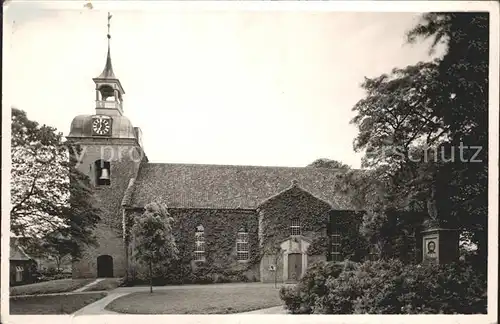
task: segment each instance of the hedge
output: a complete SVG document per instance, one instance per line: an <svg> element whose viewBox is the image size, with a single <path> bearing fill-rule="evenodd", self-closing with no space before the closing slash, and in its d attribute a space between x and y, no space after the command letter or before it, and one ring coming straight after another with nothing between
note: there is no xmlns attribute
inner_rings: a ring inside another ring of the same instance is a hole
<svg viewBox="0 0 500 324"><path fill-rule="evenodd" d="M283 287L280 291L280 295L289 311L296 314L479 314L486 314L487 296L486 273L469 264L463 262L444 265L406 265L398 260L380 261L369 261L362 264L351 263L340 271L336 265L325 263L311 267L306 275L296 287Z"/></svg>

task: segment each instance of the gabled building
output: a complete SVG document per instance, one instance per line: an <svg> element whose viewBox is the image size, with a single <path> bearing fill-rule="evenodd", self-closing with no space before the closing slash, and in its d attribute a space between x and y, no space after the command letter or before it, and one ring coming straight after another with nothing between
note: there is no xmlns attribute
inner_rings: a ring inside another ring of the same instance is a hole
<svg viewBox="0 0 500 324"><path fill-rule="evenodd" d="M9 258L10 266L10 286L26 284L33 282L33 272L36 268L36 264L35 260L28 255L20 245L17 238L11 236L10 241L10 254Z"/></svg>
<svg viewBox="0 0 500 324"><path fill-rule="evenodd" d="M342 170L314 168L149 163L142 144L142 132L125 116L124 89L113 71L109 43L104 71L94 79L96 96L95 112L74 117L67 139L69 145L78 144L85 150L77 167L91 178L102 213L102 220L96 231L99 246L85 251L81 260L73 264L73 277L117 277L140 278L142 271L134 258L134 238L129 234L134 217L141 214L145 205L154 201L165 202L175 220L174 230L181 257L174 271L184 278L200 268L209 268L214 271L241 275L242 280L274 281L294 281L302 276L308 264L319 259L342 260L340 244L343 238L336 221L340 216L355 215L348 199L337 191L335 185ZM356 224L354 216L350 223Z"/></svg>

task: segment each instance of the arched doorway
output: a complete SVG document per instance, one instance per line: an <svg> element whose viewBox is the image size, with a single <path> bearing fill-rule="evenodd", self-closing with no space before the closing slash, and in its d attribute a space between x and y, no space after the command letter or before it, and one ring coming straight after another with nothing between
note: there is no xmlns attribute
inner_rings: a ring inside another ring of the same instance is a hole
<svg viewBox="0 0 500 324"><path fill-rule="evenodd" d="M97 258L97 276L100 277L113 277L113 258L109 255L102 255Z"/></svg>

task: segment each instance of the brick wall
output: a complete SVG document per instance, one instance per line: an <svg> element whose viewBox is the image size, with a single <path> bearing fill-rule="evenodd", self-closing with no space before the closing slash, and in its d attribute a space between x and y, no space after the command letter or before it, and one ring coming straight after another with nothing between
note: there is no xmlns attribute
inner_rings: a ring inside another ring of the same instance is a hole
<svg viewBox="0 0 500 324"><path fill-rule="evenodd" d="M82 258L78 261L73 263L73 267L72 278L93 278L97 277L97 257L101 255L110 255L113 259L113 277L125 277L125 251L122 237L116 233L116 231L104 224L100 224L95 232L99 246L95 248L88 248L83 251Z"/></svg>
<svg viewBox="0 0 500 324"><path fill-rule="evenodd" d="M100 186L95 188L95 194L98 206L101 210L101 220L95 232L99 246L95 247L89 246L83 251L81 260L73 263L73 278L97 277L97 257L101 255L109 255L113 257L114 277L124 276L126 270L123 237L123 222L121 202L125 191L131 178L135 177L140 163L138 151L134 151L137 147L132 141L115 140L111 139L107 140L90 138L80 140L79 144L82 149L80 162L76 167L82 172L88 175L95 185L95 168L94 161L102 159L110 162L110 172L111 184L107 186Z"/></svg>

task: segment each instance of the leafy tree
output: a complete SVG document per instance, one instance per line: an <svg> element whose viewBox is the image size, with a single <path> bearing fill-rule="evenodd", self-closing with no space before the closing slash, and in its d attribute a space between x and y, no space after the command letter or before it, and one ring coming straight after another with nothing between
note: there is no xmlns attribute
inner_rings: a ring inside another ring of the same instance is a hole
<svg viewBox="0 0 500 324"><path fill-rule="evenodd" d="M347 169L351 168L347 165L343 163L338 161L325 158L320 158L311 163L312 164L307 165L307 167L325 168L338 169Z"/></svg>
<svg viewBox="0 0 500 324"><path fill-rule="evenodd" d="M344 177L345 182L361 187L361 194L352 200L369 210L361 229L371 241L376 240L379 229L390 229L391 238L403 237L401 227L408 233L421 223L421 212L426 213L426 226L440 225L457 227L469 233L483 255L486 247L487 196L487 148L488 112L487 108L488 70L488 14L466 13L432 13L423 15L420 23L407 34L408 41L413 42L420 38L434 37L431 50L435 50L438 44L445 44L447 49L444 56L431 62L421 62L413 66L393 69L391 73L365 80L362 85L367 95L353 107L356 114L352 122L358 126L359 133L354 143L355 150L364 151L363 166L370 170L357 174L347 173ZM467 150L460 161L458 157L462 154L460 146L480 146L481 151L476 158L482 161L478 163L469 162L476 150ZM404 217L388 216L395 209L413 211Z"/></svg>
<svg viewBox="0 0 500 324"><path fill-rule="evenodd" d="M66 145L63 140L63 136L50 126L40 125L36 121L29 120L25 112L13 107L12 112L12 139L11 156L12 160L11 183L11 199L12 207L10 211L11 223L11 230L14 234L30 238L42 238L50 233L57 232L72 239L65 241L73 256L78 260L84 245L96 244L93 232L99 219L99 210L95 207L92 189L88 177L76 169L76 157L81 148Z"/></svg>
<svg viewBox="0 0 500 324"><path fill-rule="evenodd" d="M432 51L439 44L444 43L447 47L447 51L439 63L438 81L440 86L434 98L436 102L434 106L435 114L443 119L450 131L447 145L448 161L455 154L455 161L444 165L439 170L439 176L442 180L440 192L445 193L449 198L442 208L444 212L453 216L461 228L468 234L468 238L477 244L480 257L486 260L487 251L488 165L488 84L489 62L489 13L428 13L422 16L421 22L407 34L409 43L425 38L433 38ZM469 147L463 155L463 160L459 158L459 146ZM473 162L471 159L479 151Z"/></svg>
<svg viewBox="0 0 500 324"><path fill-rule="evenodd" d="M66 148L62 145L62 134L56 133L55 129L45 125L41 126L36 122L28 119L26 113L14 108L12 112L12 137L11 156L12 160L11 185L11 198L12 208L10 212L11 220L11 229L16 235L35 236L42 235L65 225L61 210L67 205L69 196L68 167L67 163L68 157Z"/></svg>
<svg viewBox="0 0 500 324"><path fill-rule="evenodd" d="M54 232L46 236L42 244L46 254L50 256L54 259L56 263L56 267L58 271L61 269L62 261L73 253L73 246L72 242L71 237L67 237L58 232Z"/></svg>
<svg viewBox="0 0 500 324"><path fill-rule="evenodd" d="M59 237L66 238L71 238L71 240L64 240L72 250L72 255L74 259L80 259L84 246L96 246L97 243L94 231L100 219L101 210L97 207L97 203L93 192L93 188L90 178L75 168L77 156L81 156L81 148L77 146L68 145L70 159L69 166L69 205L63 209L62 214L66 221L67 227L59 228L56 232Z"/></svg>
<svg viewBox="0 0 500 324"><path fill-rule="evenodd" d="M70 237L64 237L61 233L56 231L48 234L41 238L24 237L19 239L18 241L28 255L38 258L42 258L44 259L49 258L55 261L57 270L61 270L62 261L67 257L71 256L73 251Z"/></svg>
<svg viewBox="0 0 500 324"><path fill-rule="evenodd" d="M363 166L379 170L393 184L387 189L396 189L389 192L391 200L397 204L401 203L400 198L416 195L428 202L428 210L430 218L435 218L433 202L433 195L432 181L420 175L432 174L434 170L428 167L429 160L424 154L431 152L437 148L445 136L448 129L441 118L436 118L433 114L432 103L429 98L434 88L438 86L436 82L437 70L437 64L432 63L421 63L401 69L393 69L390 75L385 75L372 79L366 79L362 86L368 96L360 101L352 108L357 114L351 121L359 127L359 132L354 144L355 151L366 150L363 159ZM427 167L428 174L421 172Z"/></svg>
<svg viewBox="0 0 500 324"><path fill-rule="evenodd" d="M135 255L139 262L148 267L148 273L150 281L150 293L153 293L153 281L154 271L166 266L173 261L178 259L178 251L172 229L172 224L174 220L169 214L166 206L161 203L154 202L146 205L143 214L136 216L132 230L136 243Z"/></svg>

